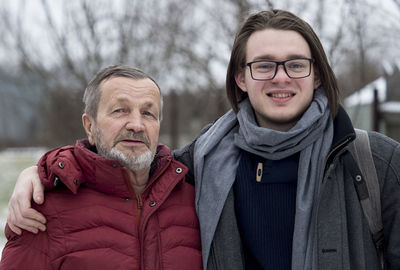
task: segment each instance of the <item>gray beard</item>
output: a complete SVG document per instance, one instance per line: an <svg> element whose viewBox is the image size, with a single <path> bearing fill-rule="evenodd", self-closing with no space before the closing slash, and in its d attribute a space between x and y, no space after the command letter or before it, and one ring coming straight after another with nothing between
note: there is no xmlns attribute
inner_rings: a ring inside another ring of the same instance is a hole
<svg viewBox="0 0 400 270"><path fill-rule="evenodd" d="M136 171L150 168L155 156L155 152L149 150L138 156L133 155L135 154L127 155L113 147L110 150L103 144L101 132L97 129L95 131L95 138L98 154L106 158L111 159L117 160L120 164L128 168L132 171Z"/></svg>

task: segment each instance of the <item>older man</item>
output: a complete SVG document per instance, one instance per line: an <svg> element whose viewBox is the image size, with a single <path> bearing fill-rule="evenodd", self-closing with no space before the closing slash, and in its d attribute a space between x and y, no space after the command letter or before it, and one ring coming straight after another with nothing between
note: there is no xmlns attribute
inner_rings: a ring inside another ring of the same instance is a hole
<svg viewBox="0 0 400 270"><path fill-rule="evenodd" d="M39 162L39 173L47 190L46 201L43 205L34 205L34 208L42 212L47 218L47 230L38 234L24 233L19 236L6 227L6 234L8 241L3 251L0 269L169 269L202 269L199 226L194 207L194 187L185 181L186 167L172 158L170 151L166 146L158 144L162 107L161 93L156 82L140 70L124 66L111 66L100 71L89 84L84 94L85 112L82 117L83 126L88 136L88 140L80 140L73 146L68 146L47 153Z"/></svg>

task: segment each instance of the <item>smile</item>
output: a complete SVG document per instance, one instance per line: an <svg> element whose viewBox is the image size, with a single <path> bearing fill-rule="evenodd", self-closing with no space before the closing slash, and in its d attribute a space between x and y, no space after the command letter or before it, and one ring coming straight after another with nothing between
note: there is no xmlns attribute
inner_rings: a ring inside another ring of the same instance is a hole
<svg viewBox="0 0 400 270"><path fill-rule="evenodd" d="M294 94L288 93L269 93L271 94L266 94L269 96L275 98L287 98L293 96L294 96Z"/></svg>

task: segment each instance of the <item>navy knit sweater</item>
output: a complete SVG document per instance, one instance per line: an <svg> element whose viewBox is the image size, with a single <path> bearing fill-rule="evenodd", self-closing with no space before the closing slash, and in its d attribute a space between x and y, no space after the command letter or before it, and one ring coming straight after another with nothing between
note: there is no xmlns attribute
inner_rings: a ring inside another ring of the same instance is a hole
<svg viewBox="0 0 400 270"><path fill-rule="evenodd" d="M292 243L293 238L298 165L299 159L299 153L279 161L268 160L247 152L243 150L237 171L236 180L234 186L235 208L239 229L241 235L245 256L246 270L251 269L265 269L270 270L291 269ZM257 173L260 174L257 180Z"/></svg>

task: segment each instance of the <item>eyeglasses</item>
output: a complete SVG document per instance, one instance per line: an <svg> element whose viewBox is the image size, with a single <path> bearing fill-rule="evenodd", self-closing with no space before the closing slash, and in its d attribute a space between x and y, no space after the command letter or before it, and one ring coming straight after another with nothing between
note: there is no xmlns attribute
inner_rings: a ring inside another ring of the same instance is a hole
<svg viewBox="0 0 400 270"><path fill-rule="evenodd" d="M289 78L297 79L306 77L310 76L311 72L311 65L315 60L308 58L298 58L279 62L280 61L269 61L261 60L250 62L246 64L250 69L251 77L255 80L272 80L276 76L279 65L283 65L285 71Z"/></svg>

